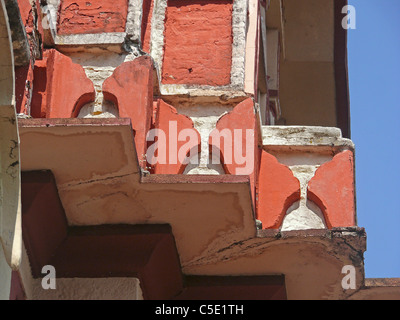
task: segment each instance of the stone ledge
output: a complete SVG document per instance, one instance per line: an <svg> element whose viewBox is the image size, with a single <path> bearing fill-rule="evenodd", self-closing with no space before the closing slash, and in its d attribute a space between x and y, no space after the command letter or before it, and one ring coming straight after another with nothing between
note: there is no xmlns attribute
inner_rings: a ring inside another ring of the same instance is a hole
<svg viewBox="0 0 400 320"><path fill-rule="evenodd" d="M365 279L365 286L368 287L400 287L400 278L369 278Z"/></svg>
<svg viewBox="0 0 400 320"><path fill-rule="evenodd" d="M295 238L299 239L302 238L317 237L329 239L336 238L355 237L366 238L366 233L364 228L358 227L342 227L344 228L321 229L294 230L286 231L281 231L278 229L266 229L257 231L257 238L267 238L284 239Z"/></svg>
<svg viewBox="0 0 400 320"><path fill-rule="evenodd" d="M264 149L269 150L282 150L286 149L293 150L304 150L317 147L321 149L324 148L331 151L337 151L350 150L354 151L354 143L349 139L343 138L340 128L330 127L308 126L262 126L262 141Z"/></svg>

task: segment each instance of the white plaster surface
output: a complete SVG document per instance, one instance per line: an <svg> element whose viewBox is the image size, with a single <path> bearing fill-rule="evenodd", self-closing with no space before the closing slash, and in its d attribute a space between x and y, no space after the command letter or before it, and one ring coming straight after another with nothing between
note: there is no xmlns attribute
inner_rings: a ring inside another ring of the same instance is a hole
<svg viewBox="0 0 400 320"><path fill-rule="evenodd" d="M167 5L167 0L154 0L154 5L151 24L150 45L150 52L155 62L156 67L158 70L159 74L161 74L162 66L162 61L164 53L164 24L165 16Z"/></svg>
<svg viewBox="0 0 400 320"><path fill-rule="evenodd" d="M322 229L326 228L324 218L322 213L318 206L307 200L307 186L309 181L313 177L318 166L306 165L296 165L290 167L295 177L299 180L301 188L301 196L300 200L292 205L287 211L287 213L283 221L281 229L282 231L312 229Z"/></svg>
<svg viewBox="0 0 400 320"><path fill-rule="evenodd" d="M57 35L56 40L56 46L74 46L83 45L87 46L94 45L119 45L125 42L126 32L116 32L114 33L88 34L77 34L61 35Z"/></svg>
<svg viewBox="0 0 400 320"><path fill-rule="evenodd" d="M254 90L255 68L256 45L257 25L257 12L258 0L249 0L248 14L247 31L246 37L245 62L245 79L244 88L246 93L252 94L256 94Z"/></svg>
<svg viewBox="0 0 400 320"><path fill-rule="evenodd" d="M247 20L248 0L235 0L233 4L232 23L232 32L233 36L232 53L231 81L231 85L238 88L244 89L245 71L245 61L246 39Z"/></svg>
<svg viewBox="0 0 400 320"><path fill-rule="evenodd" d="M143 0L129 0L128 3L128 11L126 25L126 32L131 41L138 42L142 41L141 40L141 33L142 15L143 7L142 9Z"/></svg>

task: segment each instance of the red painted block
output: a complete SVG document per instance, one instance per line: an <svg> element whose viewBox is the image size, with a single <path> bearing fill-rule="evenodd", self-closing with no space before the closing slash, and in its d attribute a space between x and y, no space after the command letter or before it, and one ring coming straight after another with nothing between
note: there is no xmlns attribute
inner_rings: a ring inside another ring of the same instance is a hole
<svg viewBox="0 0 400 320"><path fill-rule="evenodd" d="M164 148L165 155L164 156L166 163L156 163L154 167L154 174L179 174L183 173L188 163L184 161L189 155L194 156L201 152L201 138L199 133L194 127L193 121L189 117L177 113L176 109L159 98L157 105L157 114L155 124L156 129L161 130L162 134L165 134L165 141L160 141L160 136L158 136L159 141L158 156L160 159L160 148Z"/></svg>
<svg viewBox="0 0 400 320"><path fill-rule="evenodd" d="M101 33L124 32L126 23L128 6L128 0L115 0L111 1L107 0L62 0L59 16L58 33L63 35L72 34Z"/></svg>
<svg viewBox="0 0 400 320"><path fill-rule="evenodd" d="M112 75L103 84L103 90L104 98L114 103L117 107L121 118L131 118L133 128L135 131L135 142L139 160L145 160L147 145L146 136L151 127L151 122L153 110L153 73L154 67L151 58L147 56L142 56L132 61L126 62L117 67ZM145 167L145 162L141 161L143 167Z"/></svg>
<svg viewBox="0 0 400 320"><path fill-rule="evenodd" d="M164 39L165 39L164 56L162 75L162 82L166 84L185 84L218 86L230 84L232 56L232 0L199 0L192 2L181 0L169 0L166 12Z"/></svg>
<svg viewBox="0 0 400 320"><path fill-rule="evenodd" d="M82 66L78 64L73 63L70 58L53 49L44 52L43 60L36 61L34 71L34 80L31 107L31 115L35 118L69 118L77 116L82 106L90 102L94 101L95 97L94 85L90 79L88 79Z"/></svg>
<svg viewBox="0 0 400 320"><path fill-rule="evenodd" d="M258 136L260 133L256 124L257 119L254 109L254 103L252 99L248 98L236 106L232 111L220 118L216 125L216 129L211 132L209 140L209 148L213 155L219 155L224 168L227 174L242 175L249 175L254 203L255 205L255 188L258 174L259 156L260 151L258 147Z"/></svg>
<svg viewBox="0 0 400 320"><path fill-rule="evenodd" d="M294 177L292 171L286 166L278 162L278 161L274 156L263 150L261 156L259 179L258 181L259 187L258 212L257 213L258 219L262 221L263 229L278 229L281 225L288 209L292 204L300 199L300 183L297 178Z"/></svg>
<svg viewBox="0 0 400 320"><path fill-rule="evenodd" d="M210 151L214 154L220 153L221 158L225 171L229 174L248 175L254 172L254 151L257 145L256 130L256 118L254 110L254 103L252 99L248 98L239 104L230 112L219 119L216 125L216 129L211 132L209 140ZM244 160L240 158L246 158L246 163L240 163ZM249 171L244 165L250 165Z"/></svg>
<svg viewBox="0 0 400 320"><path fill-rule="evenodd" d="M333 160L324 164L316 171L315 175L308 184L308 191L307 193L308 199L317 204L322 211L328 228L339 227L350 227L356 225L355 216L355 201L354 178L354 159L352 151L347 150L336 155Z"/></svg>

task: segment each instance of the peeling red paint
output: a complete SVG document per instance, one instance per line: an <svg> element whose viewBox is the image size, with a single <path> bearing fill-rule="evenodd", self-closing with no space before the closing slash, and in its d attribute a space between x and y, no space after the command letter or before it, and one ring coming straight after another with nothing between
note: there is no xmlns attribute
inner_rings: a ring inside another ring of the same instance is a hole
<svg viewBox="0 0 400 320"><path fill-rule="evenodd" d="M126 23L128 6L128 0L116 0L112 1L106 0L63 0L61 6L59 16L58 33L63 35L72 34L99 33L120 32L124 32Z"/></svg>

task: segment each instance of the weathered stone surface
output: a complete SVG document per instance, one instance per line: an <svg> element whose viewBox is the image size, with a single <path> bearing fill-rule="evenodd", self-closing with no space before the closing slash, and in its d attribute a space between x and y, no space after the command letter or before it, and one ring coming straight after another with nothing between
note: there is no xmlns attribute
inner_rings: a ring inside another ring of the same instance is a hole
<svg viewBox="0 0 400 320"><path fill-rule="evenodd" d="M29 44L26 32L24 23L21 17L20 6L24 14L27 10L28 15L31 8L31 6L28 0L21 0L17 2L16 0L7 0L5 1L12 37L12 41L14 54L15 66L23 66L29 64L31 56Z"/></svg>
<svg viewBox="0 0 400 320"><path fill-rule="evenodd" d="M262 133L263 145L265 149L281 149L290 148L302 149L316 147L323 148L321 147L332 148L341 148L354 149L354 145L351 140L343 138L340 128L330 127L308 126L262 126Z"/></svg>

